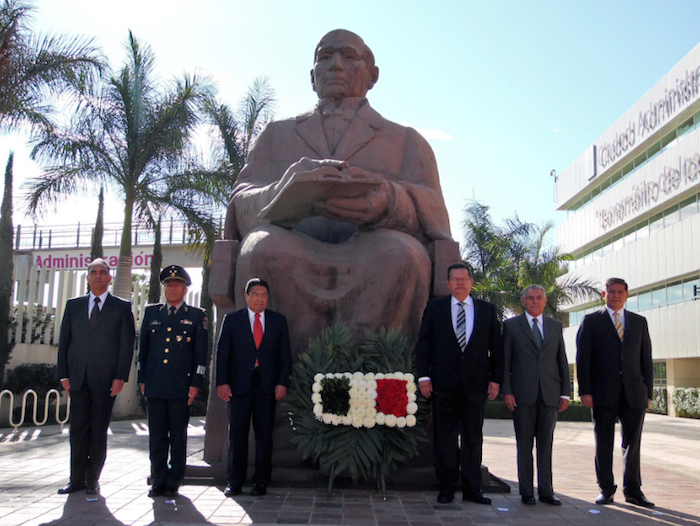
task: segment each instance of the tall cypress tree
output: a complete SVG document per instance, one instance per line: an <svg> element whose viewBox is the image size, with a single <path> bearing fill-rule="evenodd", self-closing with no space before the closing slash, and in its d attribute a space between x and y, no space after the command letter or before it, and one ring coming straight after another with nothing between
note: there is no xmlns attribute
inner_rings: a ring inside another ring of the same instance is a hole
<svg viewBox="0 0 700 526"><path fill-rule="evenodd" d="M13 164L14 152L11 152L8 159L5 175L5 182L4 193L0 213L0 390L4 383L4 374L14 343L10 342L9 332L11 327L11 323L13 279L13 230L12 213L13 209L12 200Z"/></svg>
<svg viewBox="0 0 700 526"><path fill-rule="evenodd" d="M159 218L155 228L155 240L153 250L153 257L151 261L150 268L149 294L148 299L148 303L159 303L161 296L160 274L162 263L161 230L161 219Z"/></svg>

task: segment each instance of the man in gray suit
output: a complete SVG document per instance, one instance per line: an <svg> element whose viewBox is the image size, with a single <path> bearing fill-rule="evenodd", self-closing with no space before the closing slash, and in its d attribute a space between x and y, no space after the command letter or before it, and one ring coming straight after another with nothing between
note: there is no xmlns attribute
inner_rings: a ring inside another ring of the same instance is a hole
<svg viewBox="0 0 700 526"><path fill-rule="evenodd" d="M71 474L69 484L58 490L58 494L68 494L83 490L90 495L99 493L99 479L106 457L107 433L115 398L128 379L134 348L135 326L130 303L110 295L107 290L111 279L109 265L99 257L89 264L87 280L91 290L88 295L72 299L67 302L60 332L58 352L57 373L63 387L71 398L70 444L71 448Z"/></svg>
<svg viewBox="0 0 700 526"><path fill-rule="evenodd" d="M535 505L533 478L533 443L537 441L538 500L551 505L561 505L561 501L554 495L552 480L552 451L553 435L557 419L557 412L564 411L568 407L571 394L568 365L564 344L562 323L543 314L547 301L545 289L540 285L531 285L523 291L521 301L526 313L504 321L504 341L505 361L502 391L507 408L514 413L514 425L516 435L519 485L522 502L527 505Z"/></svg>

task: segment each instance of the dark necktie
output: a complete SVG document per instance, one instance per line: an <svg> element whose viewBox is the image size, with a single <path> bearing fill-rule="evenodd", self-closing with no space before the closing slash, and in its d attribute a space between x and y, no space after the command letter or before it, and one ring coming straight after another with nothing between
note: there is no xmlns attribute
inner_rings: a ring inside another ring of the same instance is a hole
<svg viewBox="0 0 700 526"><path fill-rule="evenodd" d="M169 317L172 318L174 317L176 310L174 306L171 306L169 309Z"/></svg>
<svg viewBox="0 0 700 526"><path fill-rule="evenodd" d="M538 319L533 317L532 328L533 333L538 349L542 349L543 342L542 335L539 329L538 323Z"/></svg>
<svg viewBox="0 0 700 526"><path fill-rule="evenodd" d="M459 345L463 353L466 347L466 317L464 307L464 303L458 302L457 304L459 311L458 310L456 333Z"/></svg>
<svg viewBox="0 0 700 526"><path fill-rule="evenodd" d="M90 316L90 320L91 328L93 329L96 327L100 311L99 307L100 299L99 297L95 297L94 302L94 303Z"/></svg>

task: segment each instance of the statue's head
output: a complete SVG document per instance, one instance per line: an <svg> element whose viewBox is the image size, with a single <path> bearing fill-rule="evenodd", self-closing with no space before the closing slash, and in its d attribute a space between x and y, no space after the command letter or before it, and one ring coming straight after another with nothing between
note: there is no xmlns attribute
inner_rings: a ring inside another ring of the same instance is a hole
<svg viewBox="0 0 700 526"><path fill-rule="evenodd" d="M374 61L374 56L371 50L357 34L346 30L339 30L328 32L319 42L315 51L315 63L311 73L312 86L320 98L341 99L348 97L364 97L377 81L379 73Z"/></svg>

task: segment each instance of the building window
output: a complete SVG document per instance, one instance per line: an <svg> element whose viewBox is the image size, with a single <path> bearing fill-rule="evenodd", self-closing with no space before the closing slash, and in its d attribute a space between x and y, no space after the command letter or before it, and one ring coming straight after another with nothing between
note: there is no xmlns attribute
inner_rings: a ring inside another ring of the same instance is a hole
<svg viewBox="0 0 700 526"><path fill-rule="evenodd" d="M655 361L653 364L653 384L656 386L667 386L667 366L666 361Z"/></svg>

